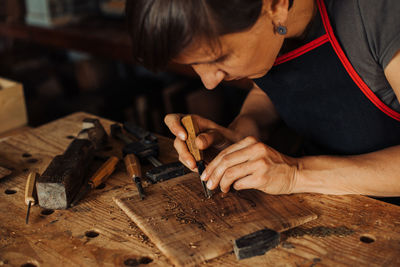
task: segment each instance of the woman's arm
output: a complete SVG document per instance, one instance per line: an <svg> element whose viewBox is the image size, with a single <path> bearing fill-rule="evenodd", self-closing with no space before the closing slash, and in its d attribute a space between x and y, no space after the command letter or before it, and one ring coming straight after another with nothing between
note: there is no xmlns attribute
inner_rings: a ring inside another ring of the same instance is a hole
<svg viewBox="0 0 400 267"><path fill-rule="evenodd" d="M282 154L260 142L254 138L248 137L222 151L207 167L203 173L202 179L208 181L207 185L210 189L214 189L219 185L223 192L227 192L232 184L236 190L254 188L272 194L285 194L305 192L312 192L328 194L359 194L375 196L400 196L400 145L367 154L352 156L314 156L299 158L292 158ZM400 52L398 52L385 69L385 74L397 96L400 100ZM248 113L252 114L252 108L250 104ZM254 114L252 118L259 118Z"/></svg>
<svg viewBox="0 0 400 267"><path fill-rule="evenodd" d="M384 71L386 78L390 84L396 95L398 100L400 101L400 50L399 50L392 59L387 66Z"/></svg>
<svg viewBox="0 0 400 267"><path fill-rule="evenodd" d="M279 119L279 116L274 106L268 96L253 82L253 87L246 98L242 106L240 113L230 125L229 128L240 134L242 138L249 136L253 136L259 139L263 140L267 140L271 131L276 123Z"/></svg>
<svg viewBox="0 0 400 267"><path fill-rule="evenodd" d="M358 156L340 157L331 157L327 156L313 157L305 157L299 161L299 170L297 174L297 181L294 192L315 192L337 194L355 193L360 194L380 196L400 196L400 146L396 146L376 152ZM385 75L396 95L400 100L400 49L389 63L384 71Z"/></svg>
<svg viewBox="0 0 400 267"><path fill-rule="evenodd" d="M298 165L293 192L313 192L329 194L359 194L375 196L400 196L400 145L382 150L357 156L338 157L332 156L324 156L304 157L298 160Z"/></svg>
<svg viewBox="0 0 400 267"><path fill-rule="evenodd" d="M308 192L331 194L359 194L375 196L400 196L400 145L371 153L355 156L314 156L299 158L293 158L282 154L252 137L248 137L223 150L207 167L201 178L206 181L209 188L214 189L219 186L223 192L227 192L232 185L237 190L255 188L270 194L286 194Z"/></svg>

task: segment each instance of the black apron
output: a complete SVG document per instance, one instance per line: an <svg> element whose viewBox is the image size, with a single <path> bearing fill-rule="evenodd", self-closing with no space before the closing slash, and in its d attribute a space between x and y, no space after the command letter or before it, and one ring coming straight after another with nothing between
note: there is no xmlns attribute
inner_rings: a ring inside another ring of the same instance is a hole
<svg viewBox="0 0 400 267"><path fill-rule="evenodd" d="M322 20L320 36L300 47L277 58L275 64L265 76L254 81L271 99L284 122L307 140L305 150L306 154L326 154L349 155L367 153L400 144L400 113L393 110L381 101L375 95L355 71L339 44L333 32L323 0L317 0L319 15L318 19Z"/></svg>

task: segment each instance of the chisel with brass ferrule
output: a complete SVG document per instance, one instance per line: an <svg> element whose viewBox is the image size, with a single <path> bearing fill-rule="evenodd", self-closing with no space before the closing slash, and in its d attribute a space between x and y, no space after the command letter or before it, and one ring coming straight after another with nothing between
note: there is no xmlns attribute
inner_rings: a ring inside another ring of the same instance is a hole
<svg viewBox="0 0 400 267"><path fill-rule="evenodd" d="M108 177L115 171L117 163L120 162L118 158L114 156L112 156L108 158L108 159L93 175L88 182L79 192L72 203L71 204L72 207L76 205L90 190L95 188L107 180Z"/></svg>
<svg viewBox="0 0 400 267"><path fill-rule="evenodd" d="M205 168L205 163L203 159L203 156L202 151L199 150L195 143L195 140L199 131L197 124L193 121L192 116L188 115L181 119L182 124L186 130L188 134L188 137L186 141L187 146L190 152L193 156L195 158L199 174L201 176ZM201 180L202 185L204 192L206 198L210 198L212 196L213 192L207 188L206 183L206 182Z"/></svg>
<svg viewBox="0 0 400 267"><path fill-rule="evenodd" d="M125 155L124 160L127 172L129 176L133 181L136 184L141 200L143 200L145 196L145 194L141 181L141 177L142 173L141 172L141 168L139 160L137 156L133 154L129 154Z"/></svg>

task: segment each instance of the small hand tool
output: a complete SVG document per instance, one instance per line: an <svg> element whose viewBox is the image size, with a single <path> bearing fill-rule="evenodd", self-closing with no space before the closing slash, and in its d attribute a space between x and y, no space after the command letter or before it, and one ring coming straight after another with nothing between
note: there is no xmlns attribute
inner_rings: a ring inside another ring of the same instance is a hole
<svg viewBox="0 0 400 267"><path fill-rule="evenodd" d="M143 189L140 177L141 177L141 168L139 160L134 154L127 154L124 158L124 160L127 172L129 176L135 183L137 187L141 200L143 200L145 196L144 189Z"/></svg>
<svg viewBox="0 0 400 267"><path fill-rule="evenodd" d="M26 186L25 189L25 201L26 205L28 205L26 217L26 225L27 223L28 225L31 206L32 204L33 206L36 202L36 191L35 184L36 180L39 175L36 171L32 172L28 175Z"/></svg>
<svg viewBox="0 0 400 267"><path fill-rule="evenodd" d="M124 128L135 133L135 137L136 137L141 141L135 141L131 139L128 135L124 134L121 127L117 124L113 124L110 128L111 128L111 136L124 142L125 145L123 149L123 155L133 154L140 159L145 159L151 163L155 168L152 169L146 172L146 177L149 178L152 183L155 183L171 179L186 174L187 172L186 168L181 163L177 162L170 163L164 164L157 159L158 154L159 150L159 145L157 141L157 137L150 133L136 126L135 127L131 124Z"/></svg>
<svg viewBox="0 0 400 267"><path fill-rule="evenodd" d="M152 164L156 167L163 165L157 158L159 150L158 142L148 142L144 143L139 141L135 141L127 135L123 133L121 125L116 124L110 125L111 136L116 139L123 141L125 145L123 151L124 155L134 153L137 157L146 159Z"/></svg>
<svg viewBox="0 0 400 267"><path fill-rule="evenodd" d="M147 171L146 170L145 176L149 179L151 183L155 184L156 183L161 182L177 177L182 176L189 172L189 170L180 162L171 162L173 163L168 163L158 167L153 168Z"/></svg>
<svg viewBox="0 0 400 267"><path fill-rule="evenodd" d="M201 176L205 168L205 163L203 159L203 154L201 150L200 151L195 143L195 141L196 137L199 131L198 125L193 120L191 115L187 115L181 119L182 124L185 128L188 134L188 139L187 137L186 143L190 152L193 156L195 158L199 174ZM211 198L213 192L207 188L206 183L206 182L201 180L201 182L204 192L206 198Z"/></svg>
<svg viewBox="0 0 400 267"><path fill-rule="evenodd" d="M252 257L262 255L271 249L276 247L280 241L280 233L268 228L264 228L264 229L257 231L239 238L234 241L234 252L238 260Z"/></svg>
<svg viewBox="0 0 400 267"><path fill-rule="evenodd" d="M71 204L71 206L75 206L90 190L95 188L107 180L108 177L115 171L117 163L120 162L118 158L114 156L111 156L93 175L90 179L88 183L83 187L77 195L74 200Z"/></svg>
<svg viewBox="0 0 400 267"><path fill-rule="evenodd" d="M158 138L152 133L136 125L135 123L131 122L128 121L123 124L124 129L128 132L136 137L141 143L150 144L154 144L158 143Z"/></svg>

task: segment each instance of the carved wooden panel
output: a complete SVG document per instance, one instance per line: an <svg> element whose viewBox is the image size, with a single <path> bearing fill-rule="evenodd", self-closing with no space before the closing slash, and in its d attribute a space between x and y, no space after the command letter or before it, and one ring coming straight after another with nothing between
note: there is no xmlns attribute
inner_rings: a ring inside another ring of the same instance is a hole
<svg viewBox="0 0 400 267"><path fill-rule="evenodd" d="M242 236L267 227L278 231L282 231L302 224L317 218L315 214L291 196L272 196L255 190L239 191L231 192L227 194L217 193L210 199L205 199L197 173L190 174L146 188L146 198L142 202L135 191L122 197L113 198L116 202L125 212L175 265L182 266L192 266L202 262L222 255L233 250L233 241Z"/></svg>

